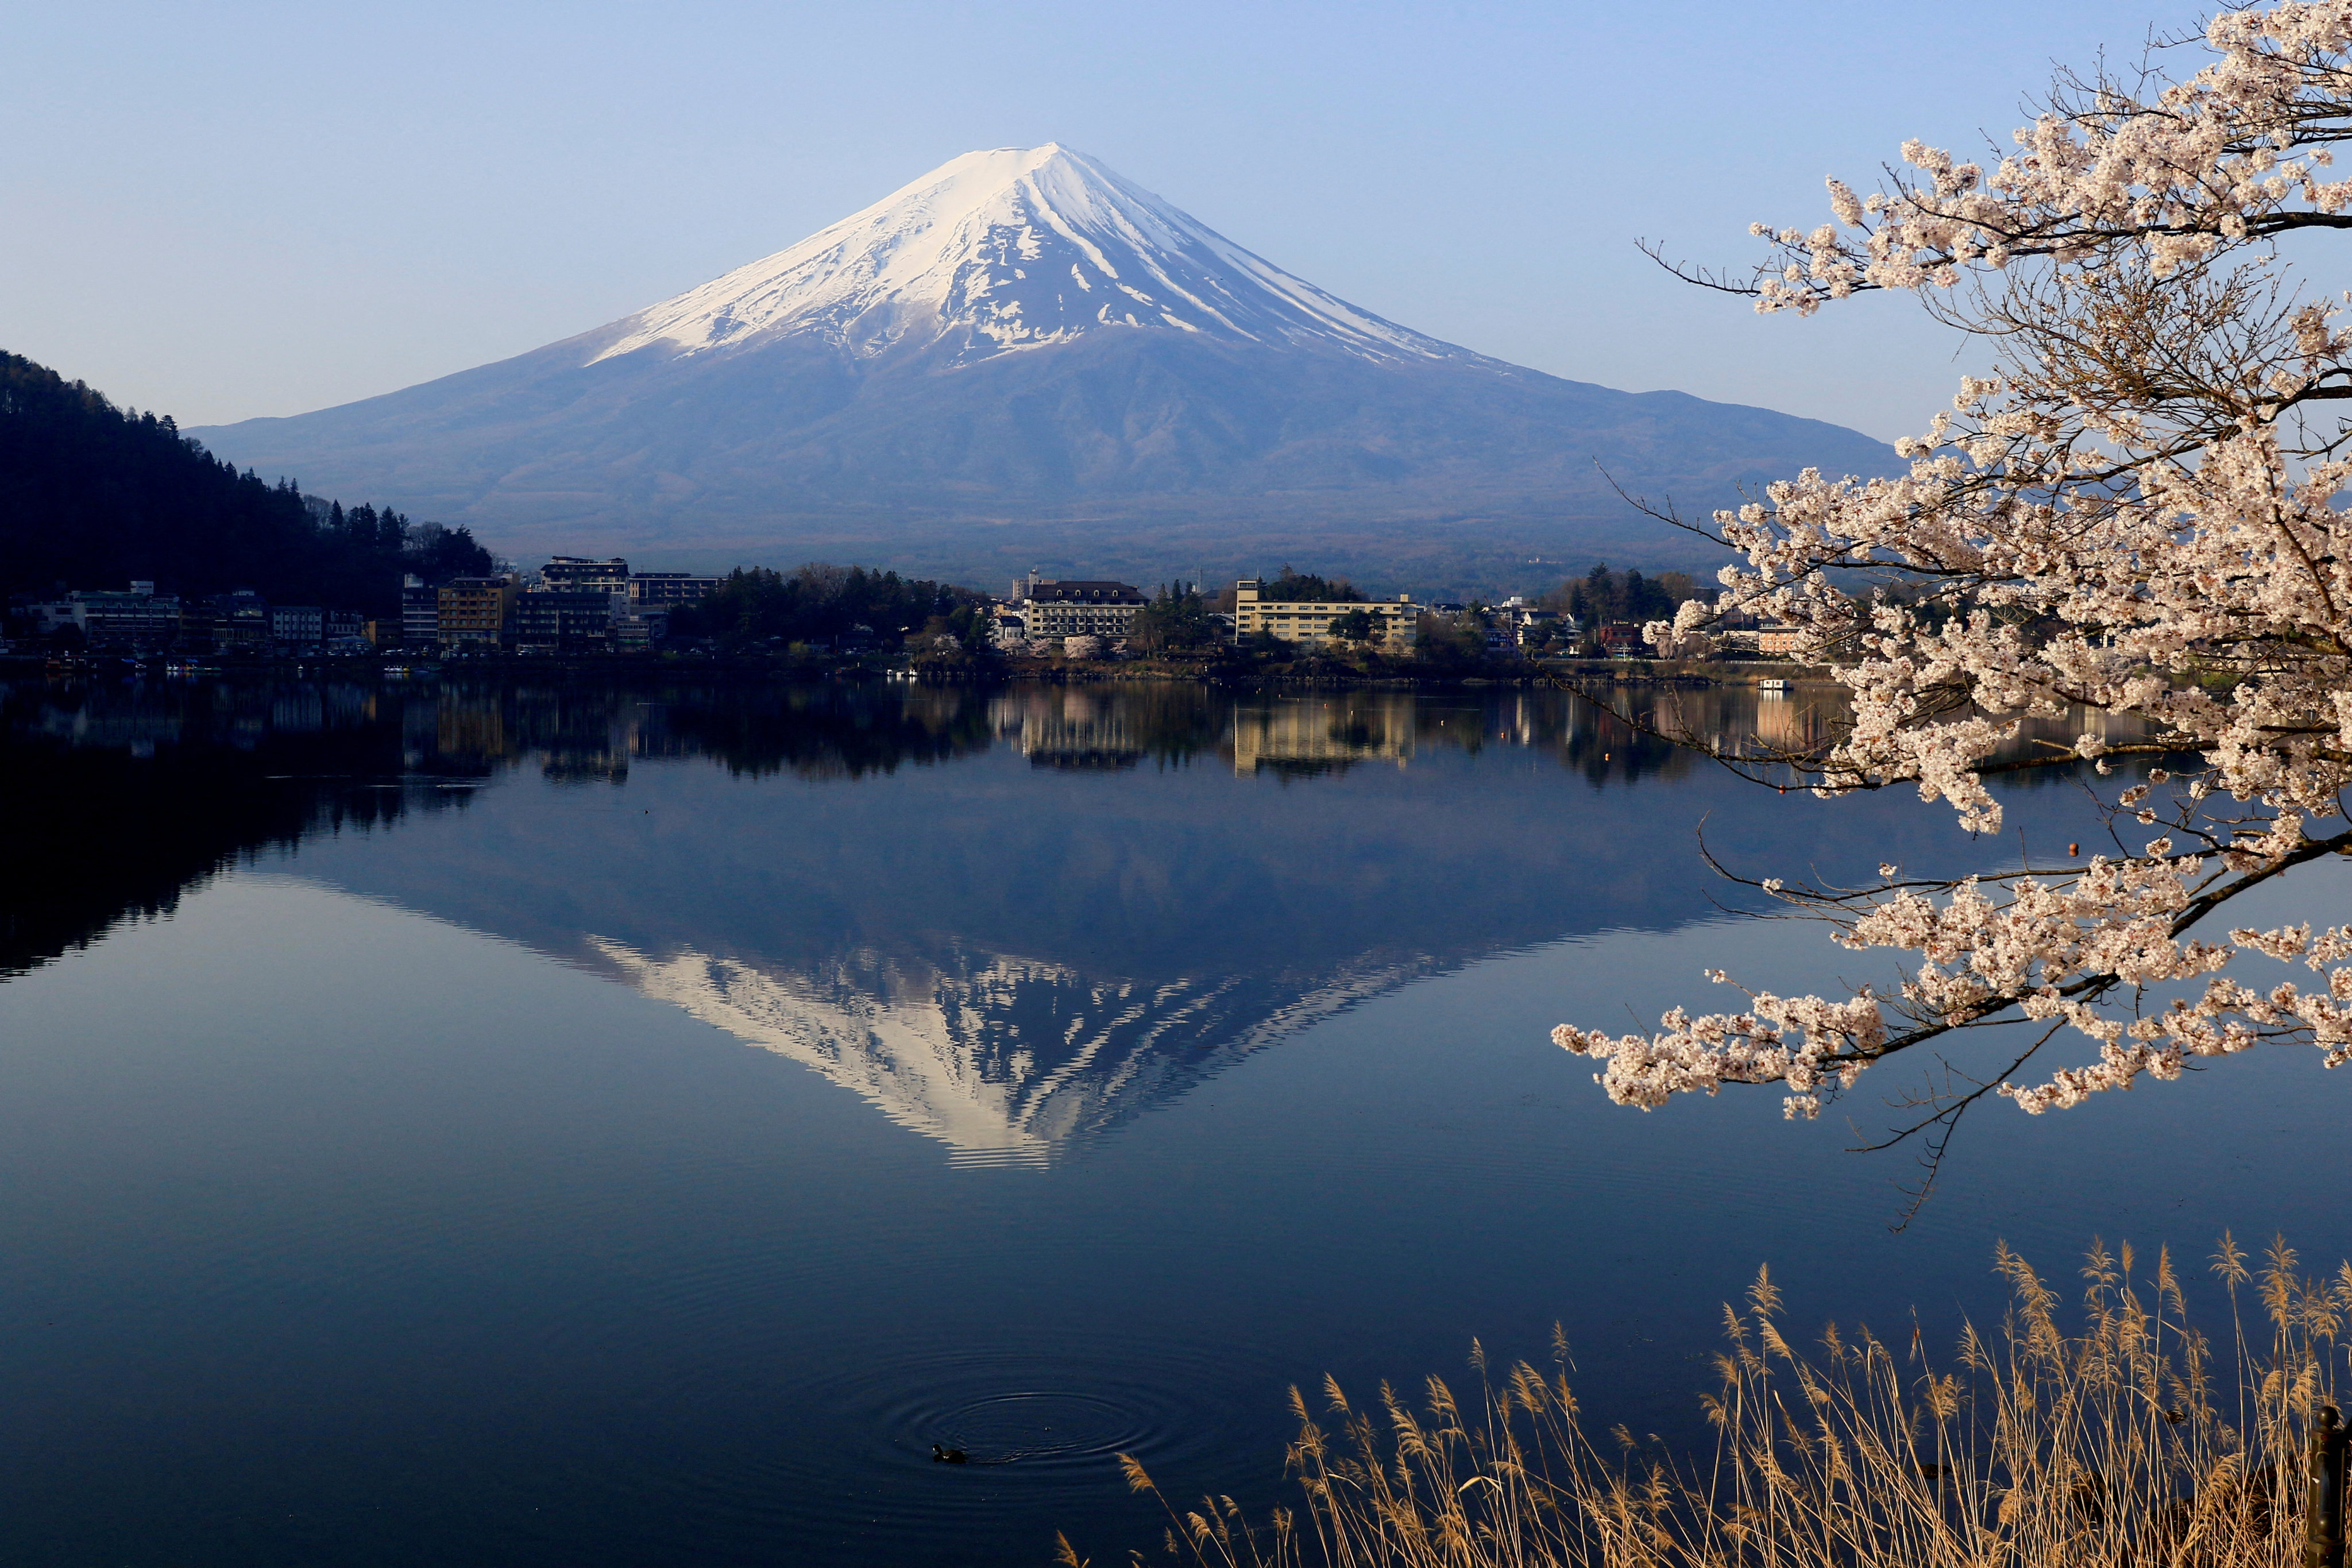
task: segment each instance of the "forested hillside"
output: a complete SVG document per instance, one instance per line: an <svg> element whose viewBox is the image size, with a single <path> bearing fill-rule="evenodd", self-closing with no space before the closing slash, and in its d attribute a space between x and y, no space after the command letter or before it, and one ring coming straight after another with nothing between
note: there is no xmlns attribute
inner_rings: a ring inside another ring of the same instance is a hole
<svg viewBox="0 0 2352 1568"><path fill-rule="evenodd" d="M0 595L51 593L62 587L121 589L131 579L153 579L162 592L190 595L248 587L269 598L385 613L395 611L401 574L415 571L432 579L488 569L491 559L466 530L412 523L394 510L362 504L351 510L302 494L289 479L272 484L212 457L199 443L181 436L172 417L119 408L99 392L20 356L0 352Z"/></svg>
<svg viewBox="0 0 2352 1568"><path fill-rule="evenodd" d="M927 630L953 637L970 647L986 647L988 639L988 603L975 591L929 580L903 578L897 573L811 563L788 574L763 568L737 568L700 604L681 606L671 614L669 628L673 635L715 637L729 647L771 640L784 642L847 639L878 636L894 642L908 634Z"/></svg>

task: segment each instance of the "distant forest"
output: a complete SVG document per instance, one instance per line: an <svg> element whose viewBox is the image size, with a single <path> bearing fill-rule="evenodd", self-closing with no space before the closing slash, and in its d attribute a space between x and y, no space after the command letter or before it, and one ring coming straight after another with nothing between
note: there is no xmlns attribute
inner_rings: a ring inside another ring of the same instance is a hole
<svg viewBox="0 0 2352 1568"><path fill-rule="evenodd" d="M173 418L118 408L99 392L17 355L0 352L0 596L80 589L122 590L133 579L152 579L160 591L191 596L249 587L272 601L306 603L378 615L396 614L401 576L413 572L432 582L489 570L493 560L466 529L415 522L390 508L353 507L303 495L289 479L271 484L212 457L198 442L181 437Z"/></svg>
<svg viewBox="0 0 2352 1568"><path fill-rule="evenodd" d="M1367 597L1344 577L1328 579L1317 574L1299 574L1286 563L1278 574L1260 578L1259 596L1262 601L1278 602L1367 603Z"/></svg>
<svg viewBox="0 0 2352 1568"><path fill-rule="evenodd" d="M713 637L722 647L738 647L761 643L824 642L872 638L894 642L909 633L925 632L952 637L964 647L979 650L988 644L992 608L986 596L971 590L929 580L902 578L896 573L810 563L786 574L766 568L735 569L704 601L672 611L668 626L672 637Z"/></svg>
<svg viewBox="0 0 2352 1568"><path fill-rule="evenodd" d="M1670 617L1681 603L1695 596L1711 598L1716 590L1700 588L1687 574L1673 570L1647 579L1639 570L1621 574L1598 563L1581 579L1570 579L1542 600L1546 607L1565 611L1588 626L1611 623L1636 623Z"/></svg>

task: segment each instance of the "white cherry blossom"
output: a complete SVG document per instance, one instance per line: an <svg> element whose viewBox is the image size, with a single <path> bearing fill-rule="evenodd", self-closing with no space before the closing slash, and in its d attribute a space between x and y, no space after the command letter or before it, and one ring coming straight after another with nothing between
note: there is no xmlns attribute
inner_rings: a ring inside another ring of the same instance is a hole
<svg viewBox="0 0 2352 1568"><path fill-rule="evenodd" d="M1863 289L1908 289L1999 352L2000 374L1963 378L1950 406L1898 447L1908 471L1866 479L1805 471L1701 529L1738 553L1715 605L1692 600L1646 631L1663 652L1704 652L1727 615L1760 614L1797 628L1802 658L1832 666L1851 694L1852 722L1820 750L1769 758L1824 795L1901 785L1951 806L1965 831L2000 830L2005 811L1988 777L2048 766L2145 773L2107 798L2123 851L1945 882L1906 881L1895 865L1861 891L1754 884L1832 921L1844 944L1902 955L1900 987L1831 999L1751 992L1742 1011L1666 1015L1655 1034L1612 1036L1562 1025L1554 1040L1596 1059L1612 1099L1646 1108L1727 1083L1780 1083L1791 1115L1809 1115L1874 1062L1975 1028L2023 1027L2022 1053L2008 1071L1913 1101L1932 1141L1988 1091L2039 1113L2269 1042L2304 1042L2332 1067L2352 1058L2352 927L2223 930L2222 908L2242 893L2352 847L2344 794L2352 782L2351 427L2332 410L2352 395L2352 337L2340 298L2304 298L2282 241L2298 231L2352 227L2352 181L2330 181L2333 144L2352 138L2352 0L2293 0L2218 16L2201 37L2201 68L2150 89L2063 78L2047 110L1986 164L1912 141L1901 152L1909 174L1867 197L1830 181L1831 220L1810 229L1757 224L1773 254L1748 283L1684 275L1802 316ZM2095 715L2071 746L2023 752L2026 724ZM2317 976L2257 987L2248 976L2283 963ZM2079 1044L2078 1064L2022 1070L2067 1040Z"/></svg>

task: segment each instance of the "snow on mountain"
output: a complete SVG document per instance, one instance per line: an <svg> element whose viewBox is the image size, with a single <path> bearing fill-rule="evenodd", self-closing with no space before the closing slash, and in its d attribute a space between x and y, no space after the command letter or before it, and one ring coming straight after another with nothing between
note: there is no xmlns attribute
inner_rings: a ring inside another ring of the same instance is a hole
<svg viewBox="0 0 2352 1568"><path fill-rule="evenodd" d="M628 318L590 363L657 347L685 355L740 347L771 335L813 334L861 358L957 337L960 361L1069 341L1090 331L1160 329L1264 343L1322 342L1370 358L1465 358L1462 351L1364 312L1259 258L1084 154L1052 144L971 153L952 160L877 203L790 247Z"/></svg>
<svg viewBox="0 0 2352 1568"><path fill-rule="evenodd" d="M1301 991L1296 980L1178 978L1154 984L1088 977L1064 964L962 950L947 967L914 955L851 950L802 970L683 948L658 955L592 933L583 938L594 963L651 998L669 1003L751 1045L803 1064L870 1102L892 1121L946 1144L960 1163L1045 1163L1078 1142L1181 1094L1241 1058L1434 970L1433 960L1354 963Z"/></svg>
<svg viewBox="0 0 2352 1568"><path fill-rule="evenodd" d="M1287 559L1399 587L1474 592L1536 586L1561 563L1706 564L1708 546L1663 530L1627 504L1620 489L1704 511L1811 465L1843 474L1885 471L1895 454L1855 432L1763 409L1571 382L1444 342L1375 316L1276 267L1083 154L1054 145L970 153L793 246L624 319L511 358L341 407L191 433L236 465L475 530L503 551L657 552L680 565L850 559L984 583L1034 566L1138 581L1244 574Z"/></svg>

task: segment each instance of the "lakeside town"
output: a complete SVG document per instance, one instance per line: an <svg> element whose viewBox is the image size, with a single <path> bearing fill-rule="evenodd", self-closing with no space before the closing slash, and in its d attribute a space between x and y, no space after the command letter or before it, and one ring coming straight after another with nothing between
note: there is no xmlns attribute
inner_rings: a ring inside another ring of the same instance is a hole
<svg viewBox="0 0 2352 1568"><path fill-rule="evenodd" d="M2325 1164L2351 1111L2352 305L2325 258L2352 237L2352 0L1868 13L1856 7L1321 6L257 6L48 7L12 34L11 233L0 339L0 1566L734 1568L2352 1568L2352 1206Z"/></svg>
<svg viewBox="0 0 2352 1568"><path fill-rule="evenodd" d="M1177 659L1354 659L1367 666L1458 670L1475 665L1650 658L1642 623L1694 596L1712 596L1683 573L1613 573L1602 565L1536 599L1515 595L1493 603L1369 596L1345 580L1290 570L1208 592L1186 583L1151 592L1115 579L1052 579L1033 569L996 596L877 573L805 566L791 576L740 570L727 577L634 570L626 559L555 555L536 569L452 576L437 583L404 574L395 616L331 605L275 602L250 589L184 597L142 579L119 588L68 588L8 605L0 655L59 663L94 656L164 660L175 668L327 658L405 667L418 661L743 655L793 666L833 662L904 671ZM1720 661L1787 659L1796 647L1795 629L1750 616L1728 618L1718 637ZM800 613L778 621L741 604L764 587L807 588ZM868 601L899 612L856 618ZM833 614L809 607L831 591Z"/></svg>

